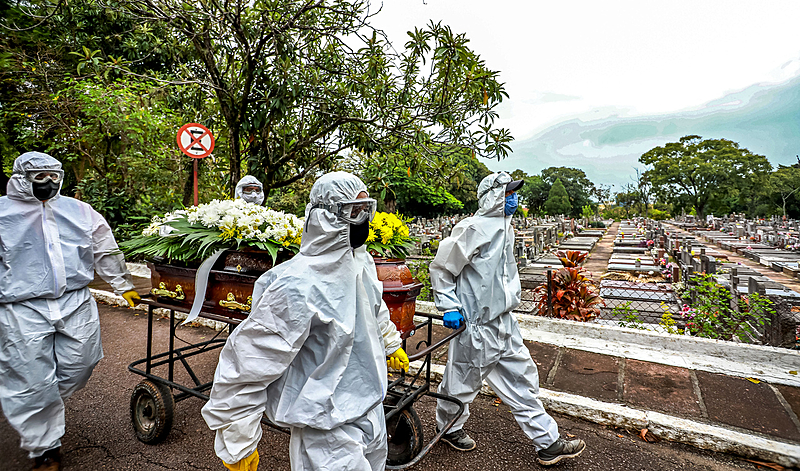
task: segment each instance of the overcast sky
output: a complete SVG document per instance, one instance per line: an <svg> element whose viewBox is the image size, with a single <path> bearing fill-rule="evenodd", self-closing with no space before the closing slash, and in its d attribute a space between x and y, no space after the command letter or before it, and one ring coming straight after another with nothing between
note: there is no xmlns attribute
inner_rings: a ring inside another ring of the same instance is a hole
<svg viewBox="0 0 800 471"><path fill-rule="evenodd" d="M611 1L437 0L384 0L382 12L373 19L373 25L386 31L391 41L399 48L406 40L405 32L433 20L449 25L456 32L464 32L489 67L499 71L510 96L500 109L500 125L509 128L518 141L528 138L552 125L575 118L587 121L615 116L638 117L699 109L709 102L754 85L769 86L782 83L800 74L800 1L730 0Z"/></svg>

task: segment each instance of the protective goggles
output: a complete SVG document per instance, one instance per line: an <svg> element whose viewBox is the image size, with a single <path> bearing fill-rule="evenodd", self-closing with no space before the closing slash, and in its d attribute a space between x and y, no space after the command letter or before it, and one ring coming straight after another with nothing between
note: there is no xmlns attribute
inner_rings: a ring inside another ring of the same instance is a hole
<svg viewBox="0 0 800 471"><path fill-rule="evenodd" d="M55 183L59 183L63 179L64 171L59 169L30 169L25 172L25 178L32 183L45 183L49 180Z"/></svg>
<svg viewBox="0 0 800 471"><path fill-rule="evenodd" d="M373 219L376 212L377 204L376 200L368 198L354 200L329 204L319 203L313 206L313 208L322 208L334 214L342 220L350 224L360 224Z"/></svg>

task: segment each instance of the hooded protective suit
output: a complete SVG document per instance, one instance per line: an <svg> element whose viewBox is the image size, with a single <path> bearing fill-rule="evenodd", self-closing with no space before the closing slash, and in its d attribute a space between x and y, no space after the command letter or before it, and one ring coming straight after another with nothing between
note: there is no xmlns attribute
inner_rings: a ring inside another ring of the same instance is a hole
<svg viewBox="0 0 800 471"><path fill-rule="evenodd" d="M478 187L479 207L474 216L463 220L454 227L451 236L441 242L434 260L430 265L430 276L437 308L444 312L457 310L463 315L466 325L465 331L451 341L444 376L438 392L453 396L465 403L465 410L450 432L461 429L469 416L468 404L473 401L485 380L509 407L523 430L539 449L546 448L559 438L557 424L544 410L538 398L538 371L521 336L517 321L511 312L520 302L521 287L513 253L514 234L510 216L504 216L505 186L513 180L506 172L499 172L485 177ZM438 401L437 423L440 430L457 414L457 407L445 401Z"/></svg>
<svg viewBox="0 0 800 471"><path fill-rule="evenodd" d="M215 452L226 463L235 463L253 453L261 436L260 418L264 412L276 424L291 428L290 451L292 470L383 470L387 454L386 432L382 403L387 387L386 357L401 347L401 340L382 298L382 284L377 278L374 262L363 247L352 249L349 243L349 225L327 210L311 206L321 203L330 204L353 199L366 188L359 178L344 172L334 172L322 176L312 188L300 250L297 255L267 272L255 283L252 313L233 332L221 352L209 401L202 409L203 416L210 428L216 431Z"/></svg>
<svg viewBox="0 0 800 471"><path fill-rule="evenodd" d="M61 169L61 163L46 154L29 152L17 158L13 166L13 174L7 186L7 196L0 197L0 404L9 422L21 435L21 447L29 452L30 457L40 456L47 450L60 446L60 438L64 433L64 400L86 384L94 367L103 356L97 308L87 286L94 278L95 271L120 294L134 289L130 276L107 221L87 204L58 194L43 203L34 197L31 182L24 177L27 169Z"/></svg>
<svg viewBox="0 0 800 471"><path fill-rule="evenodd" d="M248 202L260 205L263 203L264 199L263 186L261 182L253 176L249 175L245 175L238 183L235 189L235 199L243 199ZM250 186L256 186L260 189L259 192L250 194L244 192L244 188Z"/></svg>

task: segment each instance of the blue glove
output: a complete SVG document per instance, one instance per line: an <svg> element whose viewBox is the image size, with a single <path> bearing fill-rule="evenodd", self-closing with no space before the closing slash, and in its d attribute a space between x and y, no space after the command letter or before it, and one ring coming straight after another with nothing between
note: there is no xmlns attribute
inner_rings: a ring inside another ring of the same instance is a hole
<svg viewBox="0 0 800 471"><path fill-rule="evenodd" d="M449 311L444 314L443 318L443 322L444 326L451 329L455 329L459 328L464 319L462 315L459 311Z"/></svg>

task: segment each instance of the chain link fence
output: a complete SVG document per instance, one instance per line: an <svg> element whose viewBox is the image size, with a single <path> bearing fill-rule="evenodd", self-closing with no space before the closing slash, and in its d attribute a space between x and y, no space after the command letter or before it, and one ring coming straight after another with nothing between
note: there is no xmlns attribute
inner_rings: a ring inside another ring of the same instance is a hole
<svg viewBox="0 0 800 471"><path fill-rule="evenodd" d="M596 289L603 301L596 306L600 312L589 322L607 325L680 335L694 330L696 336L706 336L691 324L695 319L691 308L695 303L691 293L699 278L686 272L688 283L642 282L608 279L594 280ZM800 298L789 298L761 293L764 298L769 301L769 308L764 310L761 316L743 316L747 334L733 340L754 344L800 349ZM522 289L521 302L514 312L522 314L552 316L556 293L551 280L557 269L547 269L540 272L526 271L520 275ZM426 298L430 299L430 281L427 269L428 260L413 260L412 272L427 286ZM735 296L730 296L731 309L748 303L748 292L734 286ZM719 290L730 292L731 285L720 285ZM730 277L732 281L736 282L736 277Z"/></svg>

